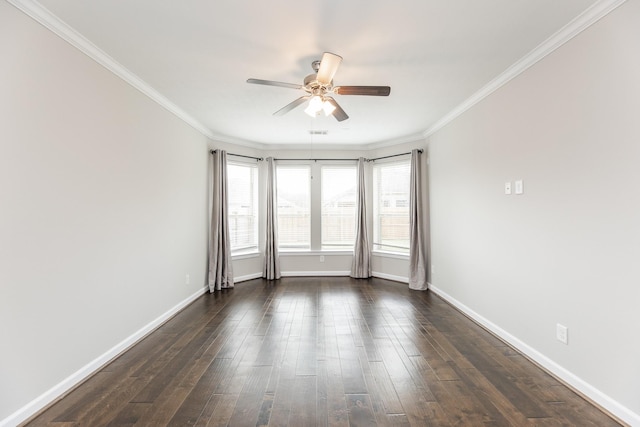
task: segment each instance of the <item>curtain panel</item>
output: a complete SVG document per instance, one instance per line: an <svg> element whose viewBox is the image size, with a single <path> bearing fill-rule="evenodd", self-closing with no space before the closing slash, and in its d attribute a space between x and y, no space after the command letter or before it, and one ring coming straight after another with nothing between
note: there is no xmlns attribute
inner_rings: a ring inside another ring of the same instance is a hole
<svg viewBox="0 0 640 427"><path fill-rule="evenodd" d="M418 149L411 150L410 177L410 243L409 266L409 288L416 290L427 290L426 257L424 227L421 210L423 209L422 184L421 155Z"/></svg>
<svg viewBox="0 0 640 427"><path fill-rule="evenodd" d="M212 154L211 204L212 208L210 229L208 285L211 294L216 290L234 287L233 273L230 246L230 237L228 221L228 195L227 172L227 155L225 150L217 150Z"/></svg>
<svg viewBox="0 0 640 427"><path fill-rule="evenodd" d="M356 237L352 261L350 276L354 278L367 278L371 277L370 249L367 231L366 213L365 172L365 158L359 157L357 167L357 178L358 182L357 187L356 202L357 206L356 229Z"/></svg>
<svg viewBox="0 0 640 427"><path fill-rule="evenodd" d="M265 252L263 269L263 273L262 277L269 280L281 279L279 254L278 249L277 211L276 175L275 170L275 161L269 156L266 160L267 169L266 188L266 221Z"/></svg>

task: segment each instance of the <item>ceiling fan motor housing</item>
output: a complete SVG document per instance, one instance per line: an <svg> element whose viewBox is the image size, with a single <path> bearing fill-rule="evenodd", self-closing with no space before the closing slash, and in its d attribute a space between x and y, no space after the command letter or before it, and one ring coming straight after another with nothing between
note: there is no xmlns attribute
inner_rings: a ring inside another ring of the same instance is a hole
<svg viewBox="0 0 640 427"><path fill-rule="evenodd" d="M318 74L310 74L304 78L304 89L308 92L313 95L319 95L321 96L329 92L333 89L333 79L328 85L318 82Z"/></svg>
<svg viewBox="0 0 640 427"><path fill-rule="evenodd" d="M327 92L331 91L332 87L332 82L327 85L323 84L317 80L317 73L307 75L304 79L304 87L308 92L316 95L318 91L323 92Z"/></svg>

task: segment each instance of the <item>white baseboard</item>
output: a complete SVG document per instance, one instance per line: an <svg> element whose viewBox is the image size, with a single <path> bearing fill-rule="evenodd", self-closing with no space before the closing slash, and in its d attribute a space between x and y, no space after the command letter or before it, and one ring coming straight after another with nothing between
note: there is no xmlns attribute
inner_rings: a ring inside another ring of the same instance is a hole
<svg viewBox="0 0 640 427"><path fill-rule="evenodd" d="M59 383L12 414L6 418L0 421L0 427L9 427L15 426L25 421L52 403L99 370L116 357L128 349L202 295L209 289L203 288L185 299L164 313L160 316L137 331Z"/></svg>
<svg viewBox="0 0 640 427"><path fill-rule="evenodd" d="M372 276L375 277L394 281L408 284L409 283L409 279L408 277L392 275L384 273L376 272L372 272Z"/></svg>
<svg viewBox="0 0 640 427"><path fill-rule="evenodd" d="M632 426L640 426L640 416L596 388L525 343L474 311L467 306L430 283L428 288L437 295L458 309L471 319L491 332L515 348L527 357L571 388L580 393L620 420Z"/></svg>
<svg viewBox="0 0 640 427"><path fill-rule="evenodd" d="M333 276L349 276L351 271L283 271L281 273L282 277L312 277Z"/></svg>
<svg viewBox="0 0 640 427"><path fill-rule="evenodd" d="M350 276L350 271L284 271L281 273L282 277L338 277ZM408 277L398 276L387 274L386 273L372 272L372 277L376 277L390 280L403 283L409 283ZM262 273L255 273L234 278L234 282L237 283L262 277Z"/></svg>

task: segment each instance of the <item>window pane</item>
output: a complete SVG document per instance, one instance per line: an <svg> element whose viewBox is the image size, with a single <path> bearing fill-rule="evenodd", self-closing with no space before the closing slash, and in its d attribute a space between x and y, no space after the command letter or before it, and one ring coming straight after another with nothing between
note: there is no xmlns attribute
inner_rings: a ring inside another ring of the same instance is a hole
<svg viewBox="0 0 640 427"><path fill-rule="evenodd" d="M321 243L323 249L352 249L355 242L356 196L356 188L357 184L355 167L322 166L321 181L322 192L321 197Z"/></svg>
<svg viewBox="0 0 640 427"><path fill-rule="evenodd" d="M276 170L277 188L278 243L279 249L310 249L310 166L277 166Z"/></svg>
<svg viewBox="0 0 640 427"><path fill-rule="evenodd" d="M239 164L229 164L227 165L228 187L229 228L231 241L231 250L233 254L258 250L258 170L256 166Z"/></svg>
<svg viewBox="0 0 640 427"><path fill-rule="evenodd" d="M374 249L405 254L409 252L409 215L410 161L374 165L373 171L374 185Z"/></svg>

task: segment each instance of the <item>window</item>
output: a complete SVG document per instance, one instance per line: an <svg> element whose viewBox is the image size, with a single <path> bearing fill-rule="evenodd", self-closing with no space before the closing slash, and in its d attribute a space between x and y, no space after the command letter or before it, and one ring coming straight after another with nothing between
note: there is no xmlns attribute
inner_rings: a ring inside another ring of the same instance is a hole
<svg viewBox="0 0 640 427"><path fill-rule="evenodd" d="M276 169L277 191L278 242L279 249L298 250L305 250L310 249L311 242L310 229L310 167L306 165L289 166L285 165L277 165Z"/></svg>
<svg viewBox="0 0 640 427"><path fill-rule="evenodd" d="M355 166L322 166L321 171L321 249L352 249L355 242L356 198L357 177Z"/></svg>
<svg viewBox="0 0 640 427"><path fill-rule="evenodd" d="M409 214L410 160L399 162L374 164L373 171L373 211L374 216L373 245L375 250L405 254L409 254Z"/></svg>
<svg viewBox="0 0 640 427"><path fill-rule="evenodd" d="M231 250L232 254L239 254L243 253L254 252L258 250L258 169L256 165L245 164L241 163L227 163L228 189L229 229L231 240Z"/></svg>

